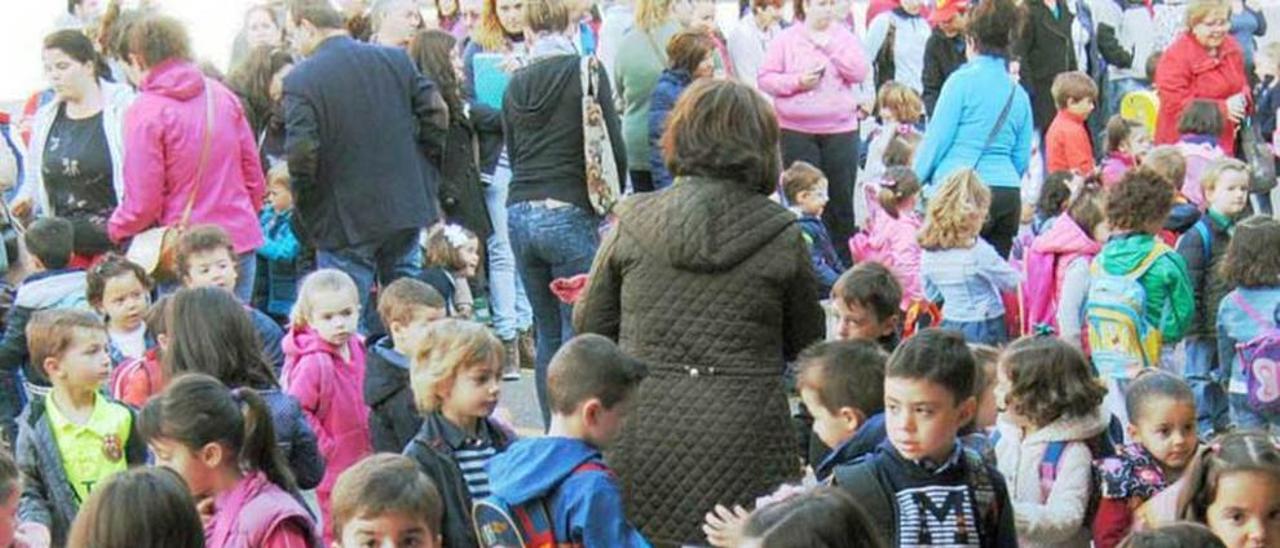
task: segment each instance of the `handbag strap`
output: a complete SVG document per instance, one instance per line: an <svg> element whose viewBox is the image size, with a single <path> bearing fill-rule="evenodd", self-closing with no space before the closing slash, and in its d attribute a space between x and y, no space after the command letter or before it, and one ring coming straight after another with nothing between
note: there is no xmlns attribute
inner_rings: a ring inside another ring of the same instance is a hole
<svg viewBox="0 0 1280 548"><path fill-rule="evenodd" d="M202 149L192 186L181 217L177 226L181 230L186 230L202 180L210 151L214 118L214 103L213 94L214 88L210 85L209 80L205 78L205 122L202 141Z"/></svg>
<svg viewBox="0 0 1280 548"><path fill-rule="evenodd" d="M1011 89L999 115L995 123L987 137L981 150L973 165L975 170L988 149L994 141L998 134L1002 129L1010 113L1013 100L1017 90L1018 84L1013 83Z"/></svg>
<svg viewBox="0 0 1280 548"><path fill-rule="evenodd" d="M644 30L643 33L652 49L661 61L664 66L668 64L668 59L665 50L659 47L652 33L648 30Z"/></svg>

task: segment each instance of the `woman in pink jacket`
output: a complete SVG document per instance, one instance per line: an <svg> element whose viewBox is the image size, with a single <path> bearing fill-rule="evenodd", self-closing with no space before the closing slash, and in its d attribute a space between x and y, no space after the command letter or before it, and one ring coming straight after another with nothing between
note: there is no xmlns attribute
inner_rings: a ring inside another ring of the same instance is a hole
<svg viewBox="0 0 1280 548"><path fill-rule="evenodd" d="M124 196L107 224L110 238L118 243L156 226L174 226L181 222L193 189L196 197L186 226L215 223L229 233L240 259L240 271L236 294L246 302L250 296L256 267L254 252L264 241L257 218L265 193L265 181L253 135L236 95L221 84L205 77L190 60L189 38L181 23L167 16L149 16L130 27L121 56L128 64L125 72L141 92L125 116ZM212 125L207 153L203 150L209 109Z"/></svg>
<svg viewBox="0 0 1280 548"><path fill-rule="evenodd" d="M853 195L858 153L858 107L854 89L868 74L868 66L858 39L842 25L834 24L836 0L800 0L795 5L797 19L805 22L792 26L775 38L769 46L758 76L759 89L774 97L774 106L782 129L781 144L784 166L802 160L820 168L828 179L830 200L822 216L833 241L846 242L856 230L853 206ZM851 259L845 246L835 246L846 264Z"/></svg>

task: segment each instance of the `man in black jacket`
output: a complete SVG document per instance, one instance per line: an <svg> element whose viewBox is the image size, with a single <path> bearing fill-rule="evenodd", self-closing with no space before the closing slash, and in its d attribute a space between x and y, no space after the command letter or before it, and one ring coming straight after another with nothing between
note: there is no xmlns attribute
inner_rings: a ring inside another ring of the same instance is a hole
<svg viewBox="0 0 1280 548"><path fill-rule="evenodd" d="M369 292L375 283L386 284L399 277L416 275L421 269L417 232L439 218L437 199L439 157L448 120L447 108L433 82L420 74L404 51L361 43L347 35L342 15L325 0L289 0L287 26L293 43L306 58L284 79L286 149L303 236L317 248L317 267L340 269L353 277L361 293L364 332L377 331L376 313L369 304Z"/></svg>

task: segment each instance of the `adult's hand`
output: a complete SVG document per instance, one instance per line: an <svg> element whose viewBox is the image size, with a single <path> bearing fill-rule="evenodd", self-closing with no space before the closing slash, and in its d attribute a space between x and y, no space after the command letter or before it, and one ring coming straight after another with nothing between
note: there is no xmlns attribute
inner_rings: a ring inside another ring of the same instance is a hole
<svg viewBox="0 0 1280 548"><path fill-rule="evenodd" d="M815 88L821 80L822 74L822 70L815 70L802 75L800 81L800 85L803 89L808 90Z"/></svg>
<svg viewBox="0 0 1280 548"><path fill-rule="evenodd" d="M16 218L24 219L28 217L32 210L32 200L28 197L21 197L15 199L10 205L10 211Z"/></svg>
<svg viewBox="0 0 1280 548"><path fill-rule="evenodd" d="M1229 117L1234 121L1239 122L1245 118L1247 106L1247 100L1243 93L1239 93L1230 97L1226 101L1226 105Z"/></svg>

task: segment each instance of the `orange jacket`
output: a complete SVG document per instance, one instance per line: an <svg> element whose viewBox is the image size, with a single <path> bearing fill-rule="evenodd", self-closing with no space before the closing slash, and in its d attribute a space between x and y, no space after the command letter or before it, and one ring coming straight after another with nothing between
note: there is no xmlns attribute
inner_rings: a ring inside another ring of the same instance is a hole
<svg viewBox="0 0 1280 548"><path fill-rule="evenodd" d="M1070 171L1083 175L1090 173L1094 170L1094 160L1091 137L1085 125L1085 120L1064 109L1058 111L1046 134L1046 150L1047 172Z"/></svg>

